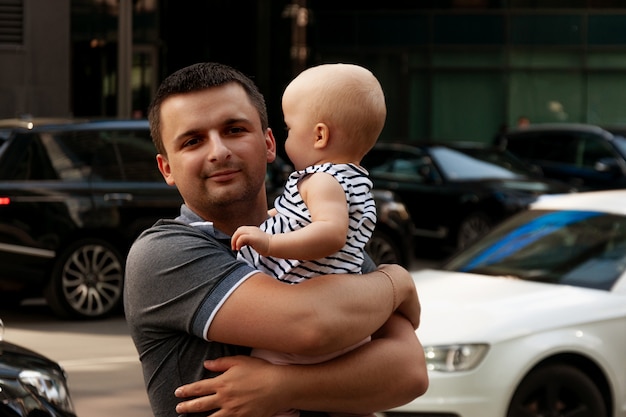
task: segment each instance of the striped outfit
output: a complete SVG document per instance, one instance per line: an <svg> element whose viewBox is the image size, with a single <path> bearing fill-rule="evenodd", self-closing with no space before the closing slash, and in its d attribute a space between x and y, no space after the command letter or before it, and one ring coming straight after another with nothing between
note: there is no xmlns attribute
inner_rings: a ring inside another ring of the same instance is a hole
<svg viewBox="0 0 626 417"><path fill-rule="evenodd" d="M246 260L259 270L282 281L295 284L315 276L342 273L351 273L360 274L364 258L365 246L372 234L376 223L376 206L371 192L372 184L365 169L353 164L337 164L327 163L308 167L291 174L286 184L283 194L277 198L274 205L278 213L265 221L260 227L264 232L273 234L285 233L302 228L311 223L311 216L297 188L297 183L308 175L321 172L332 175L344 189L349 215L349 225L346 243L342 249L326 258L313 260L289 260L261 256L249 246L242 247L238 257ZM322 356L305 356L261 349L252 349L251 356L261 358L275 364L311 364L324 362L350 351L372 339L367 338L353 346ZM299 417L299 410L282 410L273 417ZM363 415L336 413L327 413L331 417L375 417L372 415Z"/></svg>
<svg viewBox="0 0 626 417"><path fill-rule="evenodd" d="M263 272L282 281L297 283L317 275L344 273L360 273L364 257L363 253L365 245L372 235L376 222L376 207L371 193L372 183L365 169L353 164L327 164L311 166L291 174L285 186L284 193L276 199L274 206L278 212L275 216L268 218L260 227L264 232L272 234L285 233L302 228L311 223L311 216L298 191L297 185L300 180L311 174L322 172L334 176L344 190L349 212L349 228L345 246L339 251L323 259L311 260L289 260L261 256L248 246L242 248L239 255Z"/></svg>

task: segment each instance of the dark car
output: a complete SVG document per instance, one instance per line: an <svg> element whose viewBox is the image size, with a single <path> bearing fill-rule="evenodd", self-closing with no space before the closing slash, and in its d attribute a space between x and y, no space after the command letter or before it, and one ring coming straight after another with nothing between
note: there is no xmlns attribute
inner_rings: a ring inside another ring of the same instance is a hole
<svg viewBox="0 0 626 417"><path fill-rule="evenodd" d="M377 264L398 264L409 268L414 255L413 250L413 237L406 232L411 228L410 217L407 208L398 196L390 190L378 189L373 189L372 192L375 202L377 211L377 222L373 233L370 239L366 245L366 250L372 259Z"/></svg>
<svg viewBox="0 0 626 417"><path fill-rule="evenodd" d="M63 369L55 362L35 352L3 340L3 325L0 319L0 417L72 417L76 416L68 388L66 375Z"/></svg>
<svg viewBox="0 0 626 417"><path fill-rule="evenodd" d="M78 121L74 120L19 120L0 120L0 190L0 297L3 304L19 302L22 298L44 295L53 311L61 317L99 318L121 309L125 255L131 243L140 232L162 217L172 217L178 214L182 200L176 188L168 186L158 170L155 158L156 152L151 140L147 120Z"/></svg>
<svg viewBox="0 0 626 417"><path fill-rule="evenodd" d="M362 163L369 172L376 189L392 191L400 203L404 204L410 217L409 226L404 233L416 238L415 248L421 251L434 247L445 252L462 248L506 218L524 209L540 195L572 192L571 187L535 176L527 166L507 152L475 143L433 144L379 143L367 154Z"/></svg>
<svg viewBox="0 0 626 417"><path fill-rule="evenodd" d="M497 144L526 162L540 168L544 176L569 183L581 190L594 190L622 188L626 186L626 140L623 136L623 130L607 128L585 124L561 124L537 124L510 131L499 136Z"/></svg>

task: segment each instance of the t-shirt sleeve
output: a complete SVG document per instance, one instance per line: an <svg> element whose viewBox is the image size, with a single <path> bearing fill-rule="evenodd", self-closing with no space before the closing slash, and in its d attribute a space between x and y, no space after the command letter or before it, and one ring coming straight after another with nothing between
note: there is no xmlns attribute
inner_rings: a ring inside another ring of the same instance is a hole
<svg viewBox="0 0 626 417"><path fill-rule="evenodd" d="M215 315L224 302L242 282L257 271L244 261L238 260L232 252L217 241L204 233L184 224L167 224L154 227L145 232L133 245L128 256L126 268L125 297L125 314L134 327L140 327L154 338L166 337L169 332L185 332L206 339L207 331Z"/></svg>

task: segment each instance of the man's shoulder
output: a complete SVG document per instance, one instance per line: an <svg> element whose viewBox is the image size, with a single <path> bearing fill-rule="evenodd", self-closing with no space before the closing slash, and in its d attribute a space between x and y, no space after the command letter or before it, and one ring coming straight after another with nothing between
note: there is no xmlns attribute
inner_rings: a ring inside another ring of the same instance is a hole
<svg viewBox="0 0 626 417"><path fill-rule="evenodd" d="M168 254L168 259L172 256L178 256L188 248L205 248L212 247L221 251L224 249L224 245L210 233L206 233L201 229L180 221L169 219L163 219L158 221L139 235L130 248L129 258L133 259L138 256L142 257Z"/></svg>
<svg viewBox="0 0 626 417"><path fill-rule="evenodd" d="M162 236L187 234L202 236L206 235L202 231L184 222L173 219L160 219L141 233L137 240L154 238L156 236Z"/></svg>

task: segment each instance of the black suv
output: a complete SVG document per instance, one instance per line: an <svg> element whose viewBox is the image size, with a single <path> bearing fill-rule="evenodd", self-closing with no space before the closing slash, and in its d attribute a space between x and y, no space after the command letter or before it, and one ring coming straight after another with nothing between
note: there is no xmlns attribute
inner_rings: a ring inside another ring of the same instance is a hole
<svg viewBox="0 0 626 417"><path fill-rule="evenodd" d="M58 316L71 318L100 318L120 309L122 296L125 256L130 245L139 233L160 218L177 216L182 200L177 189L166 184L157 167L155 149L150 137L148 121L144 120L79 121L75 120L16 120L0 120L0 266L0 304L17 303L23 298L44 295L49 305Z"/></svg>
<svg viewBox="0 0 626 417"><path fill-rule="evenodd" d="M538 124L516 129L498 137L497 144L526 162L539 168L546 177L569 183L579 190L609 189L626 187L626 139L621 135L594 125L560 123L562 124Z"/></svg>
<svg viewBox="0 0 626 417"><path fill-rule="evenodd" d="M101 318L121 309L125 258L130 245L139 233L159 219L177 217L182 200L177 189L166 184L157 167L154 146L151 140L147 120L121 120L93 121L38 119L0 120L0 266L0 305L17 304L24 298L44 295L51 309L62 318ZM405 207L388 191L376 190L375 194L379 215L378 225L367 249L376 262L409 264L411 251ZM266 187L270 204L281 191L290 167L280 159L268 167Z"/></svg>

